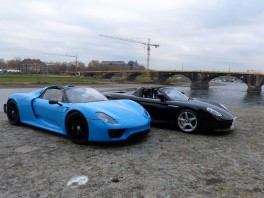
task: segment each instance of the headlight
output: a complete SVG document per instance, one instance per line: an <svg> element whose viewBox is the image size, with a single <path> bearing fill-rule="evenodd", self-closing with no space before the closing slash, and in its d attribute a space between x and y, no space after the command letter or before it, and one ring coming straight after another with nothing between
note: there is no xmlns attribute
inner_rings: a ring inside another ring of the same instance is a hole
<svg viewBox="0 0 264 198"><path fill-rule="evenodd" d="M219 113L219 112L208 107L207 110L209 112L214 115L218 117L222 116L223 115Z"/></svg>
<svg viewBox="0 0 264 198"><path fill-rule="evenodd" d="M105 122L111 124L116 124L117 122L112 118L104 113L98 112L97 111L96 116Z"/></svg>

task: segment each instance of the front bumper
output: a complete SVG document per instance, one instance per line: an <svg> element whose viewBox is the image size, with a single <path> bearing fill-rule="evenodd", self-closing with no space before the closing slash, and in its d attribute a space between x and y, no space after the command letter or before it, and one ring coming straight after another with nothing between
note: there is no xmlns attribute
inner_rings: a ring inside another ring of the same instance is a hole
<svg viewBox="0 0 264 198"><path fill-rule="evenodd" d="M236 117L235 117L231 120L223 120L225 119L216 120L212 121L212 120L207 123L208 124L203 125L203 130L209 131L224 132L232 131L234 128L234 123L236 119Z"/></svg>
<svg viewBox="0 0 264 198"><path fill-rule="evenodd" d="M117 124L111 125L107 124L100 120L95 120L91 121L91 119L88 123L89 127L89 141L104 142L114 142L123 141L131 138L131 137L150 132L151 129L150 124L150 119L141 119L141 123L133 124L133 122L129 124Z"/></svg>

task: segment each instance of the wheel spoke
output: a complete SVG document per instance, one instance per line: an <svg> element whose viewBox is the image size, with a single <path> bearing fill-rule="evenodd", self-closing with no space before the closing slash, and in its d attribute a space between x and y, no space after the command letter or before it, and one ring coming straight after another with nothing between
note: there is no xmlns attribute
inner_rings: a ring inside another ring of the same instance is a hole
<svg viewBox="0 0 264 198"><path fill-rule="evenodd" d="M185 129L188 125L189 124L185 123L184 124L182 127Z"/></svg>
<svg viewBox="0 0 264 198"><path fill-rule="evenodd" d="M196 118L194 117L189 119L192 121L196 121Z"/></svg>
<svg viewBox="0 0 264 198"><path fill-rule="evenodd" d="M18 118L16 113L13 113L12 115L14 119L17 119Z"/></svg>
<svg viewBox="0 0 264 198"><path fill-rule="evenodd" d="M188 126L192 129L194 129L195 126L192 125L192 123L188 123Z"/></svg>
<svg viewBox="0 0 264 198"><path fill-rule="evenodd" d="M183 118L178 118L179 121L181 121L185 122L185 119Z"/></svg>

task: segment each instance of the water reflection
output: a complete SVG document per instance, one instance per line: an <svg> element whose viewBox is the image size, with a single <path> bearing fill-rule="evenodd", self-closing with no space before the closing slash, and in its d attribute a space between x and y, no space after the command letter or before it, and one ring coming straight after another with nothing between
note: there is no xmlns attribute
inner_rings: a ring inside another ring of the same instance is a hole
<svg viewBox="0 0 264 198"><path fill-rule="evenodd" d="M263 97L264 99L264 93L262 92L247 92L247 85L243 83L226 83L220 86L212 86L207 89L191 89L188 87L180 87L179 89L184 92L189 97L198 99L199 98L213 101L225 104L226 106L233 107L242 107L259 106L263 106L264 104Z"/></svg>
<svg viewBox="0 0 264 198"><path fill-rule="evenodd" d="M245 93L244 102L244 103L251 104L255 104L257 106L262 106L263 104L263 94L260 92L250 92L246 94Z"/></svg>

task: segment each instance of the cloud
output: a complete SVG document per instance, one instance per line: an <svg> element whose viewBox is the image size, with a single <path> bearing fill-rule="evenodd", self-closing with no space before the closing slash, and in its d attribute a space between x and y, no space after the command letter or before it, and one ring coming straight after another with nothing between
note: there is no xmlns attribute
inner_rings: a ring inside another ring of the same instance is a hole
<svg viewBox="0 0 264 198"><path fill-rule="evenodd" d="M28 58L40 58L44 61L68 61L68 57L48 55L48 53L78 55L79 60L87 64L92 60L121 60L125 61L136 60L141 64L146 65L146 46L114 39L100 37L99 34L106 34L139 40L145 42L150 38L152 43L161 44L158 48L151 47L151 69L178 69L184 67L191 70L199 68L209 70L214 67L219 68L227 68L231 65L233 71L244 71L250 69L264 71L262 64L264 60L263 37L264 29L263 25L264 17L264 2L257 0L250 1L246 0L205 0L201 1L193 0L162 0L144 1L138 0L130 1L114 0L110 1L102 0L78 0L74 1L66 0L59 0L55 1L49 0L9 0L1 3L0 24L1 28L0 37L1 59L11 59L15 57Z"/></svg>

